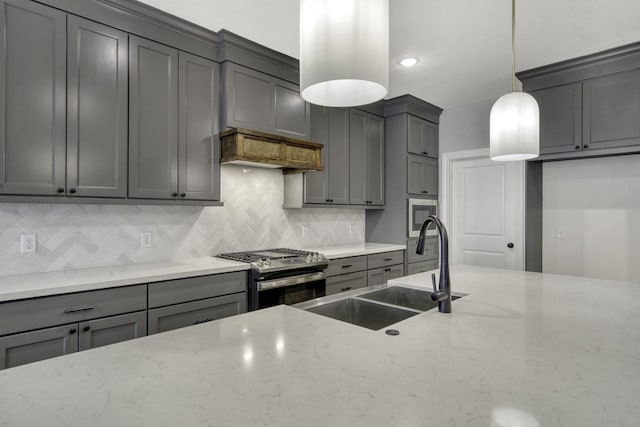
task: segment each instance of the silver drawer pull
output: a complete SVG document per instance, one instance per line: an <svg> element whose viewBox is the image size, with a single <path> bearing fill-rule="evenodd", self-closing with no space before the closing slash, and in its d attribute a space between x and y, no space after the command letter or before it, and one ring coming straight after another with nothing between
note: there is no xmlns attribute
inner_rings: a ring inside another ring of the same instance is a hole
<svg viewBox="0 0 640 427"><path fill-rule="evenodd" d="M95 308L95 306L84 306L86 307L81 307L66 309L64 311L65 314L73 313L78 312L87 311L91 310Z"/></svg>

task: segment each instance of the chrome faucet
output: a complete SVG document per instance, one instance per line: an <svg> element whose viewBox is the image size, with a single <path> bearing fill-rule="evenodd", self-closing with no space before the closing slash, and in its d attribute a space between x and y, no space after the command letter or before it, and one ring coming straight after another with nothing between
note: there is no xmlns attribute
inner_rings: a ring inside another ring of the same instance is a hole
<svg viewBox="0 0 640 427"><path fill-rule="evenodd" d="M436 226L439 235L440 253L439 289L436 289L435 274L432 274L432 279L433 291L431 295L431 299L438 302L439 312L446 313L451 313L452 302L451 293L451 283L449 271L448 254L448 235L446 229L440 220L436 216L430 215L424 222L421 228L418 242L416 250L416 254L424 254L424 246L426 231L431 222Z"/></svg>

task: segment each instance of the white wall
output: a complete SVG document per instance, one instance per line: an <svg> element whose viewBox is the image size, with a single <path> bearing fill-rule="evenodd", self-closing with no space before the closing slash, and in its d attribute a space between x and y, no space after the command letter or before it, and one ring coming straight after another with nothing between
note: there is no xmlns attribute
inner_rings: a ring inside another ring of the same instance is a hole
<svg viewBox="0 0 640 427"><path fill-rule="evenodd" d="M197 256L206 256L224 252L284 246L300 248L364 242L364 210L329 208L283 210L283 176L280 170L223 165L221 176L221 196L225 207L195 207L92 205L0 204L0 275L131 264ZM37 235L38 245L36 254L20 254L20 233L33 233ZM153 248L140 248L140 235L141 231L151 231L153 235ZM301 228L306 225L308 232L307 237L302 237Z"/></svg>
<svg viewBox="0 0 640 427"><path fill-rule="evenodd" d="M441 114L439 129L439 152L442 153L484 148L489 147L489 121L490 111L495 99L491 99L476 103L447 109Z"/></svg>
<svg viewBox="0 0 640 427"><path fill-rule="evenodd" d="M640 155L623 156L544 163L543 168L543 272L554 273L640 282Z"/></svg>

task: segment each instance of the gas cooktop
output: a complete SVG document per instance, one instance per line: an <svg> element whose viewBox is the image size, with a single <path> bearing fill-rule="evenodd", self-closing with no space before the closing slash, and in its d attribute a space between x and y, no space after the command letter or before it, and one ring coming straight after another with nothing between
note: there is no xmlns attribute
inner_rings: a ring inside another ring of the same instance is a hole
<svg viewBox="0 0 640 427"><path fill-rule="evenodd" d="M285 248L277 248L260 250L218 254L217 257L234 261L250 263L251 268L260 272L271 271L277 271L310 268L325 269L328 265L328 261L323 255L316 252L307 251Z"/></svg>

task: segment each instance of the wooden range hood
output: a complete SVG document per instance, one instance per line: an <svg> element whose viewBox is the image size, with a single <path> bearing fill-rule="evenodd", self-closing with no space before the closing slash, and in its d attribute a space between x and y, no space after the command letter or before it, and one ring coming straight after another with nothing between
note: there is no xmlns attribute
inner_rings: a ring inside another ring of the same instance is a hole
<svg viewBox="0 0 640 427"><path fill-rule="evenodd" d="M244 164L263 167L282 168L286 172L323 170L321 154L322 144L281 136L240 128L233 128L220 133L221 147L221 163L227 163Z"/></svg>

